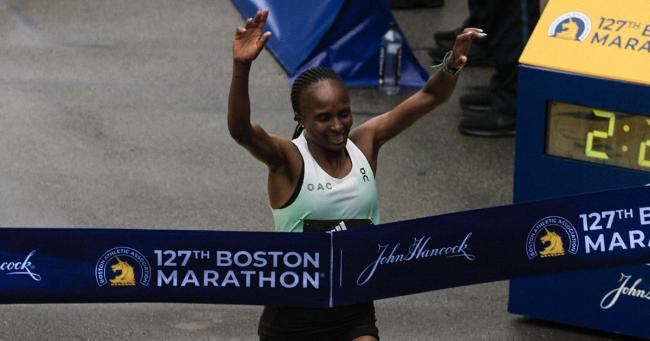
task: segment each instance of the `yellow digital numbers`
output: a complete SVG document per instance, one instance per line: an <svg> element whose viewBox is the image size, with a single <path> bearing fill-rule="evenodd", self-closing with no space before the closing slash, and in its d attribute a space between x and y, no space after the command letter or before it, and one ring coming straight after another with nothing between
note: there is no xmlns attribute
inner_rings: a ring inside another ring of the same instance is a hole
<svg viewBox="0 0 650 341"><path fill-rule="evenodd" d="M645 115L637 114L630 114L623 112L574 104L558 102L550 102L547 109L546 154L578 160L650 172L650 113Z"/></svg>
<svg viewBox="0 0 650 341"><path fill-rule="evenodd" d="M609 122L607 132L599 130L594 130L588 133L587 135L585 151L585 155L589 157L605 160L610 159L606 152L599 151L593 150L593 146L594 138L598 138L605 139L609 137L613 136L616 118L614 113L607 111L594 109L593 112L595 116L599 117L608 118Z"/></svg>
<svg viewBox="0 0 650 341"><path fill-rule="evenodd" d="M587 133L585 147L585 156L601 160L609 160L610 156L604 151L594 150L594 139L606 139L614 136L616 120L616 115L612 112L603 110L593 109L592 111L595 117L608 118L608 127L607 131L599 130L595 129ZM650 160L646 159L648 146L650 146L650 140L647 140L640 143L638 157L638 166L648 168L650 168ZM650 119L645 119L646 123L650 126ZM627 130L623 130L628 132L630 128L626 126ZM628 150L626 146L624 151Z"/></svg>
<svg viewBox="0 0 650 341"><path fill-rule="evenodd" d="M650 160L646 160L646 149L649 144L650 144L650 139L646 141L641 143L640 145L640 149L638 161L638 164L643 167L650 167Z"/></svg>
<svg viewBox="0 0 650 341"><path fill-rule="evenodd" d="M640 149L639 153L638 162L639 166L644 167L650 167L650 160L646 160L646 150L648 146L649 144L650 146L650 139L640 143ZM646 122L649 127L650 125L650 119L646 119Z"/></svg>

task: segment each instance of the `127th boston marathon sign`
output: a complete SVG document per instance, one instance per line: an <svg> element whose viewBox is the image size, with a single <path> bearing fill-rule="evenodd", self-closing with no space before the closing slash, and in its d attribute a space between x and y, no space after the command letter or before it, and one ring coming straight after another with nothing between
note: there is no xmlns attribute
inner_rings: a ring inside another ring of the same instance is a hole
<svg viewBox="0 0 650 341"><path fill-rule="evenodd" d="M582 269L650 262L650 186L463 212L391 223L357 230L316 234L260 232L178 231L119 229L52 229L8 228L0 229L0 303L108 302L188 302L327 307L469 284ZM612 305L619 292L613 292L603 304ZM630 277L624 281L629 288L639 281Z"/></svg>

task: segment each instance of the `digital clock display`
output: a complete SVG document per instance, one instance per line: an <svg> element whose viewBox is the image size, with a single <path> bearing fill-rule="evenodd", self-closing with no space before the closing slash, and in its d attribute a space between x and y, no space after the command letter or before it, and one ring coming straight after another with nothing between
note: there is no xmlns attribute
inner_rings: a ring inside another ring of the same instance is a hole
<svg viewBox="0 0 650 341"><path fill-rule="evenodd" d="M546 154L573 159L616 166L650 172L650 116L631 114L596 108L559 102L549 102L547 106Z"/></svg>

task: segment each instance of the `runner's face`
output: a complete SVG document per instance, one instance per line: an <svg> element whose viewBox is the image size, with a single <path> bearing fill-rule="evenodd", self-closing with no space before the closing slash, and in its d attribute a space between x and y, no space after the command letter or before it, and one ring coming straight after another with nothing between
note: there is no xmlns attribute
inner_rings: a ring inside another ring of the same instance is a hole
<svg viewBox="0 0 650 341"><path fill-rule="evenodd" d="M350 107L350 100L346 88L338 80L324 80L313 84L304 89L300 97L300 104L302 115L302 122L304 126L306 138L320 147L329 151L339 151L344 150L353 120Z"/></svg>

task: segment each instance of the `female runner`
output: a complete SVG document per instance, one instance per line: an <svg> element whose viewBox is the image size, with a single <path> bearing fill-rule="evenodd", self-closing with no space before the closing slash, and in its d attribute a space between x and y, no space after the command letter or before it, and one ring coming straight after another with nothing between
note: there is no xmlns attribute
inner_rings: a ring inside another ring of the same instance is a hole
<svg viewBox="0 0 650 341"><path fill-rule="evenodd" d="M432 74L423 88L388 112L375 117L352 129L353 120L348 93L343 81L333 70L326 68L312 68L300 74L292 85L291 96L294 119L298 124L292 140L268 133L260 126L251 122L248 84L251 66L272 34L262 30L269 13L267 8L246 21L244 27L238 27L233 37L233 69L228 108L228 125L231 136L256 158L268 166L268 195L277 232L333 232L371 224L379 224L375 178L379 148L388 141L449 98L455 86L458 73L467 60L467 55L473 39L486 36L481 29L466 28L457 38L443 65ZM373 301L344 307L320 308L265 307L258 329L260 340L341 340L370 341L379 339Z"/></svg>

